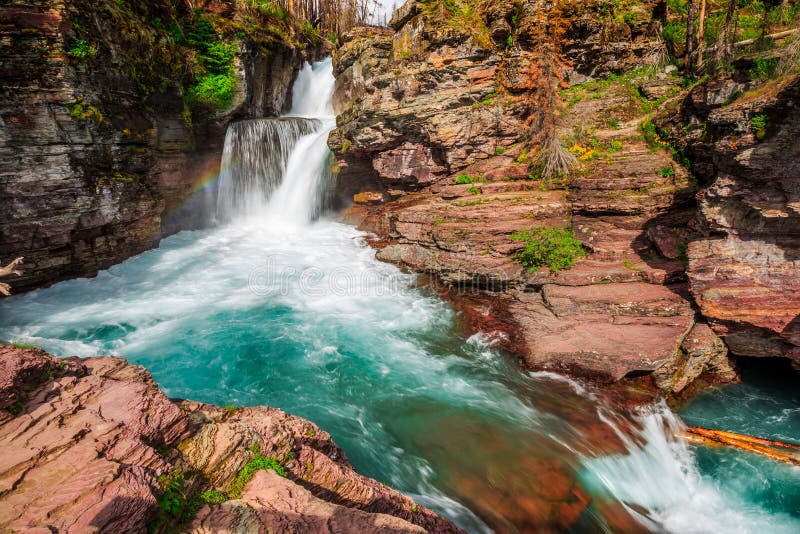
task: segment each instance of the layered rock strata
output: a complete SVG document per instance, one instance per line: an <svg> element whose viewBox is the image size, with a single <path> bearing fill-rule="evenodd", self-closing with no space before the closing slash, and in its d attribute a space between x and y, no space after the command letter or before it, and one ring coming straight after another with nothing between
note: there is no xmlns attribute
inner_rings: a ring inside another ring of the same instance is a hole
<svg viewBox="0 0 800 534"><path fill-rule="evenodd" d="M733 72L693 88L676 113L664 115L659 122L668 136L691 156L694 171L704 186L699 195L699 214L703 236L689 244L688 250L690 287L701 311L735 355L761 357L788 357L800 368L800 208L800 78L795 75L761 85L748 77L746 63Z"/></svg>

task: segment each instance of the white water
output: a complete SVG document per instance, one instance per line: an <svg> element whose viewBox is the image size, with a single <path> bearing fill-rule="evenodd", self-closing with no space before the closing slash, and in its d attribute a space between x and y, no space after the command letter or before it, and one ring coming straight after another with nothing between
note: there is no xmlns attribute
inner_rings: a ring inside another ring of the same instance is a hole
<svg viewBox="0 0 800 534"><path fill-rule="evenodd" d="M119 353L147 366L170 395L224 404L270 404L310 418L331 432L359 469L411 494L476 533L489 530L469 509L454 480L468 479L472 469L491 491L519 476L536 487L536 473L515 468L519 458L564 448L592 497L619 501L650 530L673 532L800 532L798 518L770 511L746 499L743 492L701 472L691 448L672 437L680 423L663 405L639 413L639 432L617 432L629 453L603 457L589 435L567 418L571 410L597 409L591 418L617 430L624 419L577 382L551 375L520 376L478 335L463 343L452 334L454 313L444 302L413 288L414 277L375 260L374 252L363 243L363 234L344 224L315 219L320 212L329 155L324 141L333 123L329 114L332 79L329 62L304 68L296 85L293 113L314 120L268 119L232 125L226 143L224 187L220 187L219 214L232 222L211 230L178 234L164 241L161 246L87 280L75 280L0 302L0 338L37 344L59 355ZM520 457L485 457L473 451L482 441L507 445ZM542 411L530 398L558 399L552 411ZM567 383L576 394L553 393L557 383Z"/></svg>

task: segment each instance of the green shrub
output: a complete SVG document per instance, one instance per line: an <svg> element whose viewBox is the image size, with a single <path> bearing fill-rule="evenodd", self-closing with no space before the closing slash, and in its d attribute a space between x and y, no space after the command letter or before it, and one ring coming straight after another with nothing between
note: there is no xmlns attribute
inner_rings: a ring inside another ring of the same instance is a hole
<svg viewBox="0 0 800 534"><path fill-rule="evenodd" d="M197 105L197 104L216 109L225 109L231 106L236 92L236 75L231 71L225 74L210 74L202 77L197 81L196 85L190 88L189 93L189 97L190 103Z"/></svg>
<svg viewBox="0 0 800 534"><path fill-rule="evenodd" d="M778 58L770 58L766 59L762 58L757 58L754 67L749 70L748 74L752 80L767 81L771 79L775 76L779 60Z"/></svg>
<svg viewBox="0 0 800 534"><path fill-rule="evenodd" d="M470 184L474 183L475 179L472 176L464 174L459 174L456 179L456 183L459 184Z"/></svg>
<svg viewBox="0 0 800 534"><path fill-rule="evenodd" d="M481 190L477 187L473 185L468 190L469 193L473 195L477 195L481 193Z"/></svg>
<svg viewBox="0 0 800 534"><path fill-rule="evenodd" d="M210 44L218 40L216 31L212 23L205 17L200 14L185 28L185 34L188 44L194 48L205 52Z"/></svg>
<svg viewBox="0 0 800 534"><path fill-rule="evenodd" d="M661 176L665 178L670 178L675 176L675 171L674 167L670 165L663 168L660 171Z"/></svg>
<svg viewBox="0 0 800 534"><path fill-rule="evenodd" d="M200 58L201 62L208 72L212 74L225 74L230 71L237 51L237 47L235 43L227 43L220 41L209 44L206 51Z"/></svg>
<svg viewBox="0 0 800 534"><path fill-rule="evenodd" d="M160 513L150 531L158 531L164 524L182 525L192 520L204 504L220 504L230 499L228 495L217 490L211 489L199 494L195 493L190 494L186 492L186 483L184 475L178 468L171 472L160 476L158 480L164 491L157 501Z"/></svg>
<svg viewBox="0 0 800 534"><path fill-rule="evenodd" d="M763 114L757 114L751 118L750 123L752 128L756 133L763 132L767 129L769 120L767 115Z"/></svg>
<svg viewBox="0 0 800 534"><path fill-rule="evenodd" d="M199 508L191 505L190 500L184 490L185 483L185 479L181 471L177 469L170 473L159 477L159 481L164 491L157 501L160 511L160 515L159 522L163 523L172 519L182 522L192 519Z"/></svg>
<svg viewBox="0 0 800 534"><path fill-rule="evenodd" d="M523 243L523 248L517 255L517 260L530 272L535 272L540 268L546 266L554 273L571 268L576 260L585 257L586 254L571 228L536 228L529 230L522 230L511 235L511 239Z"/></svg>
<svg viewBox="0 0 800 534"><path fill-rule="evenodd" d="M72 38L69 42L67 54L75 59L84 60L93 57L96 53L96 48L85 40Z"/></svg>

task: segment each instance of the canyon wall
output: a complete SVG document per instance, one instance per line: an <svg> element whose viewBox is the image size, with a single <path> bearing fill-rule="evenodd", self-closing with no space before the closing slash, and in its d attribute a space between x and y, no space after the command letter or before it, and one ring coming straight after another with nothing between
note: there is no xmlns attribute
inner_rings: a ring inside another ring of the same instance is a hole
<svg viewBox="0 0 800 534"><path fill-rule="evenodd" d="M409 0L395 15L388 30L361 29L348 34L335 51L337 128L328 141L338 160L340 192L352 203L344 218L373 233L380 258L432 276L464 311L471 331L492 332L499 345L519 355L529 368L557 370L601 380L634 382L676 395L693 383L734 381L737 377L729 351L736 355L797 357L796 197L798 189L795 83L715 111L690 107L714 81L688 88L673 66L659 67L664 51L658 36L665 12L663 2L637 2L630 15L602 12L594 2L526 2L500 3L480 15L437 11L434 5ZM516 259L523 245L514 234L531 228L569 228L587 253L569 270L527 272ZM560 141L579 161L571 175L545 180L535 162L538 148L527 133L545 113L554 115ZM543 77L542 49L535 36L547 34L561 27L556 37L557 99L543 102L548 93L529 79ZM670 117L679 112L702 133L704 123L712 137L689 139L693 149L667 142L666 119L650 122L654 112ZM761 140L748 128L736 127L762 112L770 118ZM731 150L732 131L740 138Z"/></svg>
<svg viewBox="0 0 800 534"><path fill-rule="evenodd" d="M757 357L788 357L797 368L800 364L800 76L786 76L762 85L746 76L752 65L742 61L733 71L692 89L676 112L665 112L659 121L666 135L690 156L694 173L703 186L698 194L701 235L688 246L688 273L692 293L701 311L735 355Z"/></svg>
<svg viewBox="0 0 800 534"><path fill-rule="evenodd" d="M24 275L11 281L16 292L73 277L88 276L157 245L161 238L182 229L197 228L207 221L205 186L217 175L227 124L232 120L280 114L290 103L292 82L308 44L299 38L293 42L268 34L265 28L253 26L241 2L207 1L184 5L155 0L141 3L101 2L97 5L79 0L6 1L0 8L0 263L24 255ZM198 77L198 52L178 43L191 38L184 22L189 16L206 16L218 29L223 40L234 35L236 93L231 102L215 109L187 105L191 77Z"/></svg>

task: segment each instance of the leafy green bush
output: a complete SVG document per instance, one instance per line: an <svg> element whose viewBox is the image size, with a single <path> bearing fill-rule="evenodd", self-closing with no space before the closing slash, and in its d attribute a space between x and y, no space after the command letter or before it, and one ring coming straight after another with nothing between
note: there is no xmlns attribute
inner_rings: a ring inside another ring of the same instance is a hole
<svg viewBox="0 0 800 534"><path fill-rule="evenodd" d="M456 183L459 184L470 184L474 183L475 179L472 176L464 174L459 174L456 179Z"/></svg>
<svg viewBox="0 0 800 534"><path fill-rule="evenodd" d="M225 109L231 106L234 97L236 93L236 77L232 71L226 74L211 74L201 77L198 81L196 85L190 88L189 95L190 103L197 105L198 104L217 109Z"/></svg>
<svg viewBox="0 0 800 534"><path fill-rule="evenodd" d="M96 48L85 40L72 38L69 42L67 54L76 59L83 60L93 57L96 53Z"/></svg>
<svg viewBox="0 0 800 534"><path fill-rule="evenodd" d="M539 268L547 266L554 273L571 268L576 260L585 257L586 254L571 228L536 228L529 230L522 230L511 235L511 239L523 243L523 248L517 255L517 260L530 272L536 272Z"/></svg>
<svg viewBox="0 0 800 534"><path fill-rule="evenodd" d="M754 67L747 72L751 79L762 81L767 81L775 76L779 60L778 58L757 58Z"/></svg>
<svg viewBox="0 0 800 534"><path fill-rule="evenodd" d="M769 119L767 115L763 114L758 114L753 116L750 121L751 127L754 132L757 139L762 140L766 135L766 131L769 125Z"/></svg>
<svg viewBox="0 0 800 534"><path fill-rule="evenodd" d="M209 73L216 74L225 74L230 70L236 54L237 48L236 43L227 43L219 41L209 44L205 52L200 58L203 65Z"/></svg>

